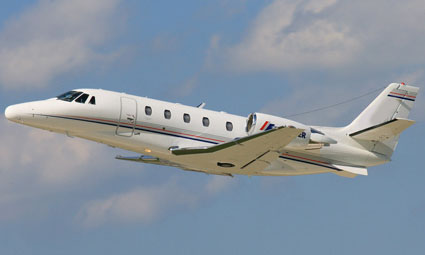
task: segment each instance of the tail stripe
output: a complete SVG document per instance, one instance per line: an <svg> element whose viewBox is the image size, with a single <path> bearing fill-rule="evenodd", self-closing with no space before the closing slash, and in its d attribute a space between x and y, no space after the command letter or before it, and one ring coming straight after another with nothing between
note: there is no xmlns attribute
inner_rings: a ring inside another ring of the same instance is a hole
<svg viewBox="0 0 425 255"><path fill-rule="evenodd" d="M403 100L414 101L415 101L415 99L404 97L390 94L389 93L388 97L398 98Z"/></svg>
<svg viewBox="0 0 425 255"><path fill-rule="evenodd" d="M404 94L397 93L395 92L390 92L390 94L395 95L404 96L402 97L407 97L415 99L416 97L417 96L413 96Z"/></svg>

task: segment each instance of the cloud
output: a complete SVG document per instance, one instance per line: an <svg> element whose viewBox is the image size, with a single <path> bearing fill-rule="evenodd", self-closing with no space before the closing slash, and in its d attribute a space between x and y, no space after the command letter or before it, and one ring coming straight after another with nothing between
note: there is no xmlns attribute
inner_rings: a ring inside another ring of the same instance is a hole
<svg viewBox="0 0 425 255"><path fill-rule="evenodd" d="M325 10L327 8L337 3L339 1L337 0L315 0L313 1L308 1L305 5L304 10L307 12L311 12L316 14L321 12Z"/></svg>
<svg viewBox="0 0 425 255"><path fill-rule="evenodd" d="M107 162L95 159L108 157L105 149L94 143L75 138L71 139L65 136L22 126L6 121L4 116L0 116L0 167L0 216L0 220L15 218L33 212L41 210L48 210L46 204L56 194L79 189L86 184L92 184L111 175L111 171L103 168Z"/></svg>
<svg viewBox="0 0 425 255"><path fill-rule="evenodd" d="M167 183L159 186L143 187L139 187L124 193L113 195L105 199L96 200L90 202L83 208L78 216L84 226L91 227L107 222L130 222L134 221L147 223L156 219L168 209L181 206L190 206L197 202L198 196L194 193L190 193L183 190L174 183Z"/></svg>
<svg viewBox="0 0 425 255"><path fill-rule="evenodd" d="M222 192L228 189L231 185L235 183L235 182L233 179L226 176L213 176L205 186L205 189L208 195L214 195Z"/></svg>
<svg viewBox="0 0 425 255"><path fill-rule="evenodd" d="M43 87L56 77L66 73L81 70L93 63L102 63L109 60L116 53L103 51L99 46L104 46L107 42L116 32L116 24L120 23L117 14L117 10L120 0L60 0L54 1L40 0L36 5L25 11L19 16L8 21L0 34L0 85L5 88Z"/></svg>
<svg viewBox="0 0 425 255"><path fill-rule="evenodd" d="M353 72L374 75L381 70L391 70L403 68L417 68L417 65L423 65L424 61L421 55L425 41L425 28L422 24L425 20L425 11L422 0L410 0L401 2L380 0L367 2L327 0L314 1L288 0L275 0L260 11L252 24L248 27L246 35L237 43L233 45L221 45L219 50L215 51L213 66L236 71L261 71L286 72L316 70L324 70L336 73L349 69ZM374 70L375 74L370 74L370 70Z"/></svg>
<svg viewBox="0 0 425 255"><path fill-rule="evenodd" d="M175 97L179 97L179 98L187 96L192 94L195 89L197 88L199 81L199 76L200 72L197 73L190 77L181 85L172 90L172 96Z"/></svg>
<svg viewBox="0 0 425 255"><path fill-rule="evenodd" d="M2 179L13 176L16 177L17 171L22 171L22 178L25 174L34 182L39 182L45 185L60 185L71 184L78 180L84 175L88 175L87 171L91 171L88 166L93 158L104 152L95 146L100 146L77 138L72 139L65 136L41 130L18 126L13 123L9 123L3 118L0 122L0 138L2 142L0 145L0 155Z"/></svg>
<svg viewBox="0 0 425 255"><path fill-rule="evenodd" d="M91 201L82 207L76 219L81 224L86 227L95 227L108 222L128 223L131 222L150 223L163 216L166 212L182 208L193 207L197 205L202 201L205 201L222 192L228 189L231 185L237 183L229 177L217 176L212 176L201 189L196 188L197 192L188 189L175 181L171 180L160 185L146 187L142 186L135 188L125 192L114 194L106 198Z"/></svg>
<svg viewBox="0 0 425 255"><path fill-rule="evenodd" d="M349 27L343 24L336 23L319 16L307 21L303 23L298 21L298 16L302 15L299 9L301 8L303 12L309 12L320 13L337 1L310 1L304 6L305 1L291 1L277 0L262 10L254 22L253 26L249 30L248 35L238 44L225 49L225 55L230 57L230 63L235 69L248 70L288 70L297 69L301 67L308 67L323 66L334 67L346 62L358 51L360 46L358 40L351 35Z"/></svg>
<svg viewBox="0 0 425 255"><path fill-rule="evenodd" d="M9 122L1 115L0 124L0 188L0 221L5 221L27 217L30 211L35 218L36 211L42 217L56 212L50 212L52 203L58 203L54 197L59 194L75 193L83 187L90 187L99 182L104 183L116 175L116 167L110 161L116 162L123 169L123 161L113 161L110 149L92 142L27 127ZM109 222L136 222L149 223L163 216L168 212L176 209L196 206L202 201L206 201L230 188L236 182L233 178L217 176L208 177L203 184L198 185L189 189L182 181L178 182L168 175L166 180L161 180L159 185L141 186L139 181L135 188L130 181L128 191L120 192L109 187L106 193L100 193L104 198L96 199L84 194L75 205L64 205L68 211L78 211L77 219L83 226L94 227ZM140 165L136 171L127 171L126 175L131 176L135 173L140 173ZM100 191L95 188L91 191L95 194Z"/></svg>

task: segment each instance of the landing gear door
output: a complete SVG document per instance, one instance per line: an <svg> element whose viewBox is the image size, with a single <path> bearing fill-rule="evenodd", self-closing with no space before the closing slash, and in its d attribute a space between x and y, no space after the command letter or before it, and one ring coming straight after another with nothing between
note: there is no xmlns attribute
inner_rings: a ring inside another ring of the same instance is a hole
<svg viewBox="0 0 425 255"><path fill-rule="evenodd" d="M121 97L121 109L119 123L116 132L117 135L123 136L130 137L133 135L136 122L137 114L137 104L136 100L129 98Z"/></svg>

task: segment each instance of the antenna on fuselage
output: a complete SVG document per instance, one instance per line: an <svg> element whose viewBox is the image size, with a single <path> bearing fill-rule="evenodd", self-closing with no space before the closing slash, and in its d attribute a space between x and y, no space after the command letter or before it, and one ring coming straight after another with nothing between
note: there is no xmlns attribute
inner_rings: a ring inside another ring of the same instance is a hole
<svg viewBox="0 0 425 255"><path fill-rule="evenodd" d="M203 102L196 107L202 109L205 107L206 104L207 103Z"/></svg>

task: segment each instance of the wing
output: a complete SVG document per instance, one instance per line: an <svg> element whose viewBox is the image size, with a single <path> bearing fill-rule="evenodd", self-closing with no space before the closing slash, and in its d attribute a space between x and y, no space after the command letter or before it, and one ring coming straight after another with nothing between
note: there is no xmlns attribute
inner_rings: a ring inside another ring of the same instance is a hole
<svg viewBox="0 0 425 255"><path fill-rule="evenodd" d="M416 122L412 120L402 119L394 119L372 127L350 134L350 136L356 139L364 140L377 141L383 141L390 138L399 135L403 131Z"/></svg>
<svg viewBox="0 0 425 255"><path fill-rule="evenodd" d="M159 158L142 155L138 157L124 157L120 155L114 157L119 160L122 160L135 162L153 164L160 165L177 167L182 168L182 166L178 164L165 160Z"/></svg>
<svg viewBox="0 0 425 255"><path fill-rule="evenodd" d="M279 152L303 131L303 129L292 128L288 127L280 127L268 131L245 137L240 139L206 148L184 148L171 150L173 154L179 156L193 156L191 158L202 162L206 167L210 168L214 166L216 168L231 168L245 170L261 170L267 167L270 163L272 161L278 158Z"/></svg>
<svg viewBox="0 0 425 255"><path fill-rule="evenodd" d="M124 157L118 154L115 158L119 160L122 160L134 162L152 164L159 165L176 167L186 171L190 171L201 172L205 173L205 172L194 169L192 169L188 168L183 165L177 163L162 159L159 158L142 155L138 157ZM231 174L223 172L217 172L215 173L208 173L211 174L220 175L234 177Z"/></svg>

